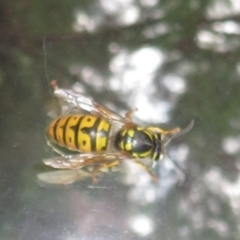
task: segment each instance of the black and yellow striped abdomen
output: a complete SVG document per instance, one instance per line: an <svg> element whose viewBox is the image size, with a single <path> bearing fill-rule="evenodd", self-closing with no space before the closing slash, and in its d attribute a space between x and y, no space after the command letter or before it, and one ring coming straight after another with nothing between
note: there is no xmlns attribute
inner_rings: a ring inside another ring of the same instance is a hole
<svg viewBox="0 0 240 240"><path fill-rule="evenodd" d="M83 152L101 152L107 150L108 142L111 126L107 121L99 117L92 115L86 115L79 114L73 115L65 116L58 118L51 122L46 130L46 134L49 140L54 143L62 147L64 147L70 150L78 151Z"/></svg>

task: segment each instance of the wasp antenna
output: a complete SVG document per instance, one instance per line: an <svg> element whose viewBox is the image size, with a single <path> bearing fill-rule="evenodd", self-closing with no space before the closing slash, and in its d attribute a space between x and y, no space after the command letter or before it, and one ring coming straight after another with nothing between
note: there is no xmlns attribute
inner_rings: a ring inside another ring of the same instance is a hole
<svg viewBox="0 0 240 240"><path fill-rule="evenodd" d="M186 128L182 130L178 133L173 136L172 139L180 136L185 134L190 131L193 127L194 125L194 120L191 120L189 124Z"/></svg>
<svg viewBox="0 0 240 240"><path fill-rule="evenodd" d="M191 120L188 126L179 132L174 135L166 141L164 145L166 145L171 141L176 138L187 133L188 132L193 128L194 124L194 120Z"/></svg>

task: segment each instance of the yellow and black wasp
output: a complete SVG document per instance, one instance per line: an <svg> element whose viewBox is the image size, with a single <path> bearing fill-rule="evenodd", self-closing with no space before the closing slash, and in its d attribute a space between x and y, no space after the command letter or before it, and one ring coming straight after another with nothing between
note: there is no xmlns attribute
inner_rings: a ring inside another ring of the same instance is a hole
<svg viewBox="0 0 240 240"><path fill-rule="evenodd" d="M166 130L156 127L143 127L139 126L132 121L131 116L137 109L132 110L126 113L125 118L115 112L96 102L89 97L81 93L71 90L58 88L56 82L53 82L54 90L54 96L58 98L63 105L67 103L67 107L63 112L61 116L51 122L46 130L47 143L57 152L61 154L60 156L43 160L44 164L51 167L65 170L58 173L38 176L46 181L51 182L52 178L61 176L58 183L63 183L75 181L76 179L91 175L94 183L97 182L97 174L101 171L119 166L124 159L130 159L136 163L148 172L154 181L158 179L140 159L150 159L154 162L160 160L163 155L165 146L170 140L191 130L194 122L192 121L185 129L175 128L171 130ZM81 170L91 166L90 174ZM66 154L62 149L70 150L70 154ZM75 171L66 171L66 169L71 170Z"/></svg>

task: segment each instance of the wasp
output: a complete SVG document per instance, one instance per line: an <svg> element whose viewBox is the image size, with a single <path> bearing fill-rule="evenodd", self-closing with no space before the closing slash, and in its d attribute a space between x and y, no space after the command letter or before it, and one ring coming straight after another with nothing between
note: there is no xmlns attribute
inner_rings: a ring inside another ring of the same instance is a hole
<svg viewBox="0 0 240 240"><path fill-rule="evenodd" d="M192 129L194 123L193 119L188 126L182 130L178 127L170 130L164 130L158 127L154 127L150 126L146 127L140 126L132 121L132 114L138 109L134 109L126 113L124 117L93 100L93 99L79 92L68 89L62 89L58 87L55 81L52 84L54 88L54 96L59 99L62 106L62 112L61 116L51 122L46 129L46 137L48 145L52 147L54 151L60 154L60 156L42 160L44 164L53 168L60 169L65 169L65 175L63 170L58 173L45 175L39 178L48 178L47 181L51 182L52 178L60 175L61 179L59 183L69 182L68 175L70 179L82 178L85 176L91 175L93 183L97 183L97 173L119 166L123 160L129 159L144 169L151 177L155 183L158 179L151 171L148 166L143 163L144 159L150 159L154 162L158 161L162 158L166 144L174 138L186 133ZM91 167L91 171L88 174L81 169ZM63 149L68 150L67 154ZM66 170L74 170L72 172Z"/></svg>

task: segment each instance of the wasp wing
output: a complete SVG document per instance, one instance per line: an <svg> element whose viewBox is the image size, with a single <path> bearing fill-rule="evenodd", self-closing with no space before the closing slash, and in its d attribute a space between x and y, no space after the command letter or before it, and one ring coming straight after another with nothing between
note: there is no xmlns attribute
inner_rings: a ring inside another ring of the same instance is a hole
<svg viewBox="0 0 240 240"><path fill-rule="evenodd" d="M110 165L112 161L113 162L126 158L125 156L120 153L115 152L113 153L105 153L101 154L95 153L88 153L76 155L68 156L69 157L60 156L52 158L44 159L43 161L45 165L55 168L60 169L79 169L88 166L94 166L107 164Z"/></svg>
<svg viewBox="0 0 240 240"><path fill-rule="evenodd" d="M88 172L83 170L84 169L72 169L70 170L61 170L45 172L40 172L42 173L37 174L37 178L42 182L49 184L62 184L67 185L65 184L70 184L76 181L85 179L86 178L91 177L91 173Z"/></svg>
<svg viewBox="0 0 240 240"><path fill-rule="evenodd" d="M124 156L122 156L118 153L107 153L103 154L91 153L86 154L74 155L66 157L62 156L52 158L44 159L43 161L45 165L55 168L60 169L66 169L64 170L47 172L38 174L38 179L42 182L53 184L68 184L80 180L84 179L91 176L95 184L97 182L96 175L99 171L104 172L110 171L114 171L118 170L118 167L120 163L120 159L124 159Z"/></svg>
<svg viewBox="0 0 240 240"><path fill-rule="evenodd" d="M109 121L114 123L121 123L122 125L126 124L130 122L129 119L123 117L119 115L119 114L96 102L91 98L79 92L77 92L73 90L57 88L54 91L54 96L58 98L60 102L64 102L70 104L73 110L75 108L84 110L93 114L98 115L99 115Z"/></svg>

